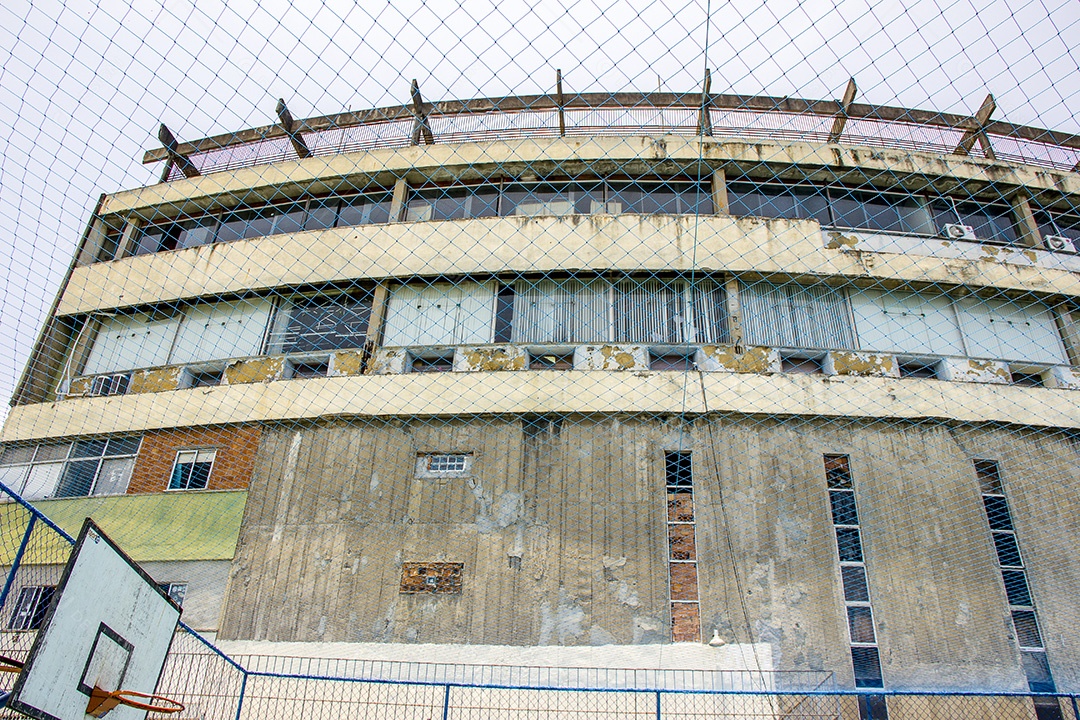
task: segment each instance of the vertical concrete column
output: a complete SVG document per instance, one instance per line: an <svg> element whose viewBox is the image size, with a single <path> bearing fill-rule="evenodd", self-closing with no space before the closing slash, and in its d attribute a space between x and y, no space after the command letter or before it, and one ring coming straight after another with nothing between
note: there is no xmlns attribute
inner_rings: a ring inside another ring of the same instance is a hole
<svg viewBox="0 0 1080 720"><path fill-rule="evenodd" d="M1071 365L1080 365L1080 310L1067 306L1062 306L1052 310L1056 324L1063 340L1068 360Z"/></svg>
<svg viewBox="0 0 1080 720"><path fill-rule="evenodd" d="M403 220L407 195L408 185L407 181L403 178L398 178L394 185L391 203L390 214L391 222L397 222Z"/></svg>
<svg viewBox="0 0 1080 720"><path fill-rule="evenodd" d="M712 175L711 182L711 188L715 214L729 214L729 207L726 183L726 172L721 168L715 170Z"/></svg>
<svg viewBox="0 0 1080 720"><path fill-rule="evenodd" d="M371 374L370 360L374 357L376 348L381 344L381 339L386 313L389 291L386 283L379 283L374 290L364 351L365 374Z"/></svg>
<svg viewBox="0 0 1080 720"><path fill-rule="evenodd" d="M1039 230L1030 206L1028 195L1022 192L1017 192L1013 197L1011 202L1016 223L1016 227L1019 244L1029 247L1042 248L1042 242Z"/></svg>
<svg viewBox="0 0 1080 720"><path fill-rule="evenodd" d="M741 314L739 300L739 284L736 278L729 278L725 284L725 292L727 307L729 329L729 337L731 344L738 346L743 346L743 329L741 319Z"/></svg>

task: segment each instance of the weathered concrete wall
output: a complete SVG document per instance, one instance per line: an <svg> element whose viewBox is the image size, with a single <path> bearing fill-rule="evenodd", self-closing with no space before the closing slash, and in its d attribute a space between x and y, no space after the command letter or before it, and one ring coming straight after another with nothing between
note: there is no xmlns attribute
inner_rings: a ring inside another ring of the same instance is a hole
<svg viewBox="0 0 1080 720"><path fill-rule="evenodd" d="M1061 433L958 426L816 420L702 419L681 428L675 421L568 416L557 424L508 418L412 422L368 421L266 431L260 451L222 627L222 638L241 640L571 645L657 643L670 640L663 452L690 449L694 454L695 515L703 640L716 628L728 643L768 643L776 669L835 671L844 685L852 682L846 618L822 456L830 452L850 455L885 682L888 688L1025 690L1024 677L971 458L999 459L1059 687L1076 687L1079 603L1073 590L1080 575L1080 562L1061 539L1076 534L1080 483L1076 450ZM401 562L464 562L464 589L460 595L400 595ZM417 479L417 452L474 452L469 477Z"/></svg>

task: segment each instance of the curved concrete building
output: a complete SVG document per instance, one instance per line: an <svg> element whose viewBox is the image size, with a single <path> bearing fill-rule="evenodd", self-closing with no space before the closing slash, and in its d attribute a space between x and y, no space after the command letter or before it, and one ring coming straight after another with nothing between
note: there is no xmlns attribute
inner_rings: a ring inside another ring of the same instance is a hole
<svg viewBox="0 0 1080 720"><path fill-rule="evenodd" d="M791 99L654 95L548 96L427 104L295 121L182 144L170 138L145 161L164 165L161 183L102 195L18 390L3 433L0 479L67 528L89 514L185 606L185 619L231 652L603 667L679 667L827 677L840 689L1080 691L1080 555L1078 551L1080 387L1080 138L1044 130L910 109ZM29 630L50 584L45 566L36 581L14 588L4 627ZM885 702L870 695L864 711L880 718Z"/></svg>

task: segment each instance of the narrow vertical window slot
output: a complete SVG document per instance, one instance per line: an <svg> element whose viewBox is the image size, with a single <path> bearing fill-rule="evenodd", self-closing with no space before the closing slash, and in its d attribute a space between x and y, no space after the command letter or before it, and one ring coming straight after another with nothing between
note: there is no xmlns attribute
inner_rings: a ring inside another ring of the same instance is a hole
<svg viewBox="0 0 1080 720"><path fill-rule="evenodd" d="M666 452L665 457L666 489L667 495L667 523L669 547L669 582L672 636L672 642L701 642L701 636L696 547L692 462L690 452Z"/></svg>

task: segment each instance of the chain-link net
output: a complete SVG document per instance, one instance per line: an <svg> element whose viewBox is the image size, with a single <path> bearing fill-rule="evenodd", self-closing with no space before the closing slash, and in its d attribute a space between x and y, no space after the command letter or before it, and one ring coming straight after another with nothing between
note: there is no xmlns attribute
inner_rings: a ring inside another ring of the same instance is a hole
<svg viewBox="0 0 1080 720"><path fill-rule="evenodd" d="M184 623L160 684L208 717L367 716L1077 717L1072 694L1080 688L1077 526L1080 405L1080 149L1075 5L953 2L898 5L772 3L755 8L714 2L628 3L259 6L19 3L0 9L0 99L5 121L0 209L8 221L0 331L11 399L0 456L0 480L17 499L0 507L6 585L0 598L0 655L26 653L47 613L74 533L89 515L183 608Z"/></svg>

